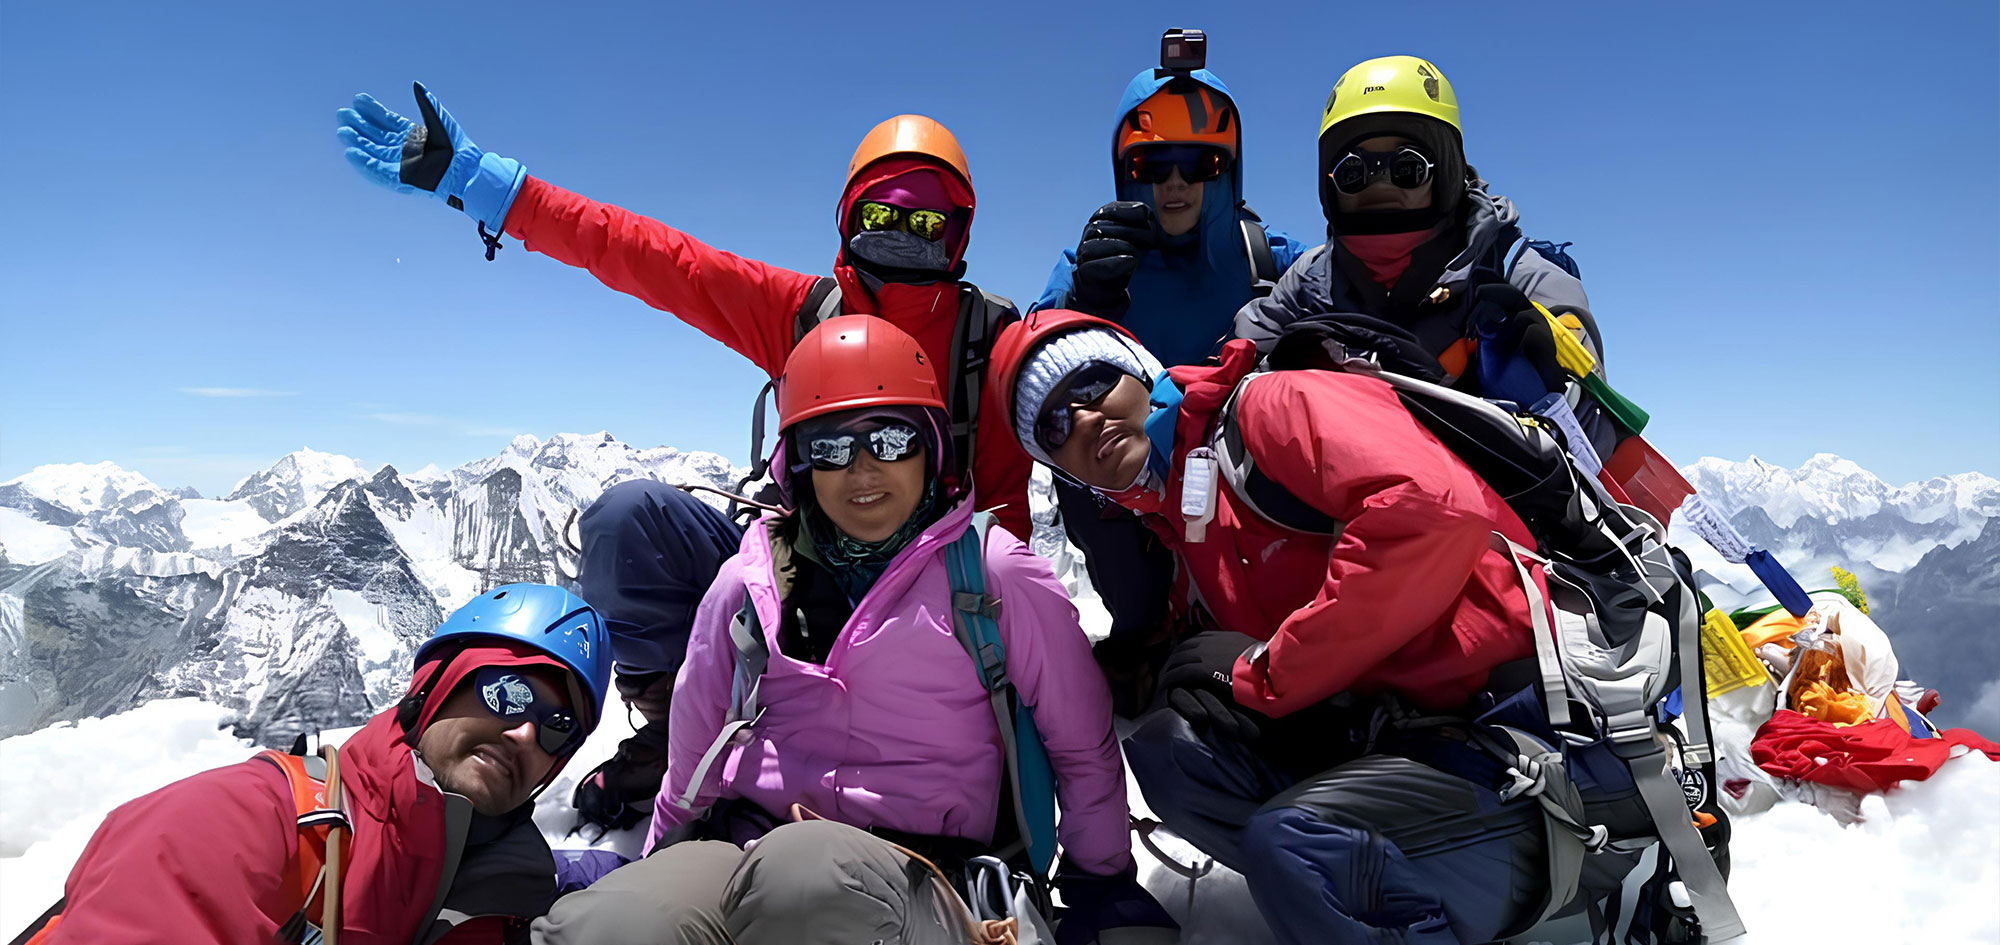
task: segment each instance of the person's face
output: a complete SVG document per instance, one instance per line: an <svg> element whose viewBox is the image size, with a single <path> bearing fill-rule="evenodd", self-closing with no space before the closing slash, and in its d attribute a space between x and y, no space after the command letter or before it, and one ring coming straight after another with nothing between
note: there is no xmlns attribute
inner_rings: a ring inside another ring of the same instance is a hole
<svg viewBox="0 0 2000 945"><path fill-rule="evenodd" d="M1071 423L1068 439L1049 454L1059 468L1088 486L1107 491L1117 491L1128 487L1137 479L1146 462L1149 446L1143 425L1149 412L1149 392L1145 384L1135 377L1126 374L1102 397L1089 403L1070 407Z"/></svg>
<svg viewBox="0 0 2000 945"><path fill-rule="evenodd" d="M1153 204L1162 232L1171 236L1180 236L1192 231L1198 225L1205 183L1185 181L1176 167L1165 181L1153 184Z"/></svg>
<svg viewBox="0 0 2000 945"><path fill-rule="evenodd" d="M927 463L925 450L920 449L892 463L876 459L868 450L856 448L854 462L842 470L811 470L813 492L820 506L834 526L849 537L866 542L882 541L893 535L914 513L923 496Z"/></svg>
<svg viewBox="0 0 2000 945"><path fill-rule="evenodd" d="M502 815L526 802L558 761L537 743L537 723L530 720L511 723L486 710L469 675L442 704L418 740L417 751L432 771L439 788L468 797L477 813L490 816ZM574 712L564 674L550 666L510 667L532 687L538 700L551 699Z"/></svg>
<svg viewBox="0 0 2000 945"><path fill-rule="evenodd" d="M1381 211L1418 210L1431 206L1434 178L1427 180L1416 188L1407 189L1398 187L1385 175L1374 180L1358 194L1347 194L1336 191L1337 204L1340 210L1347 213ZM1413 140L1399 136L1380 136L1359 141L1350 148L1372 152L1392 152L1406 146L1417 146Z"/></svg>

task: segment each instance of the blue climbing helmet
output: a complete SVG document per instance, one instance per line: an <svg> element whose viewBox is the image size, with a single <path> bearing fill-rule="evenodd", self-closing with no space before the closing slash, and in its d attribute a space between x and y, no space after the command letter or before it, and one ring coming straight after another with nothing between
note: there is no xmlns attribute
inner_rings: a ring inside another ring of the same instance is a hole
<svg viewBox="0 0 2000 945"><path fill-rule="evenodd" d="M492 588L454 611L415 653L414 665L421 667L434 655L447 648L475 643L483 638L522 643L557 660L569 670L582 687L590 708L587 725L593 731L603 713L612 667L609 633L600 615L582 598L561 588L544 584L518 583Z"/></svg>

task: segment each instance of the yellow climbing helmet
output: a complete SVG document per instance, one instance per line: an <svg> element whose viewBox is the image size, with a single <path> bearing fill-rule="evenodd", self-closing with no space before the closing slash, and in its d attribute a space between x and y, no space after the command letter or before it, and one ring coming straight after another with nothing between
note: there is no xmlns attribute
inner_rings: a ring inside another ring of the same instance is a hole
<svg viewBox="0 0 2000 945"><path fill-rule="evenodd" d="M1337 80L1326 101L1320 125L1321 136L1335 124L1364 115L1388 113L1407 113L1421 115L1440 121L1461 132L1458 105L1450 83L1435 64L1418 57L1399 55L1370 59L1350 68Z"/></svg>

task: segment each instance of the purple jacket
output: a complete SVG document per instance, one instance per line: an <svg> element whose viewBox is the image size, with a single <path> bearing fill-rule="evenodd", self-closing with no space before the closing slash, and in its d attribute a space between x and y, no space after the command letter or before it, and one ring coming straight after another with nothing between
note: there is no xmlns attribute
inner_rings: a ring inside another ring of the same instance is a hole
<svg viewBox="0 0 2000 945"><path fill-rule="evenodd" d="M847 824L991 841L1003 772L1002 742L987 698L970 658L953 635L945 551L970 523L971 502L952 509L901 552L860 602L822 667L782 655L775 637L780 623L767 520L746 531L739 553L725 563L699 608L672 701L668 763L646 847L648 853L666 831L694 817L677 803L700 759L726 723L736 656L728 630L748 591L765 632L770 655L759 698L764 712L715 763L693 802L697 811L724 797L742 797L783 818L793 802ZM1059 839L1067 858L1091 873L1114 873L1130 866L1123 769L1111 725L1109 694L1068 597L1044 561L997 525L988 531L984 550L989 593L1001 602L999 628L1007 649L1007 670L1022 699L1032 705L1058 780Z"/></svg>

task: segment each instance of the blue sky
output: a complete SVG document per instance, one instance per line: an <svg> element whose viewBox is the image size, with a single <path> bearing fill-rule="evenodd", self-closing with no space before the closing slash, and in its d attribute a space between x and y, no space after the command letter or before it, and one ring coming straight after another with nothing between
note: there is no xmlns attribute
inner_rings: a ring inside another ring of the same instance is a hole
<svg viewBox="0 0 2000 945"><path fill-rule="evenodd" d="M1704 454L1796 464L1818 451L1840 452L1894 482L1974 469L2000 475L2000 304L1993 293L2000 262L2000 9L1991 3L1881 4L1139 4L757 4L451 4L83 3L0 6L0 83L12 104L0 164L0 480L44 463L107 460L212 494L301 445L410 469L497 453L511 434L610 431L625 441L746 454L748 404L761 376L717 343L567 267L512 246L487 264L469 220L431 201L377 190L347 168L333 134L333 111L362 89L407 112L411 79L425 80L482 146L522 160L534 175L674 224L717 246L793 268L824 272L836 248L831 211L852 146L871 124L898 111L929 113L956 131L969 155L981 203L969 253L970 277L991 290L1030 300L1091 209L1113 196L1105 140L1125 80L1154 61L1162 28L1198 25L1211 34L1211 66L1232 85L1244 115L1247 197L1267 220L1309 240L1322 233L1312 171L1319 105L1339 72L1367 56L1413 52L1438 62L1458 90L1471 163L1522 207L1531 234L1575 242L1618 386L1655 415L1649 438L1682 463Z"/></svg>

